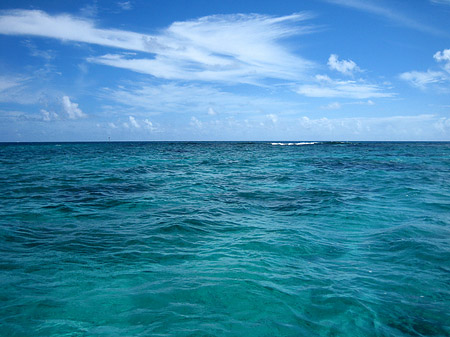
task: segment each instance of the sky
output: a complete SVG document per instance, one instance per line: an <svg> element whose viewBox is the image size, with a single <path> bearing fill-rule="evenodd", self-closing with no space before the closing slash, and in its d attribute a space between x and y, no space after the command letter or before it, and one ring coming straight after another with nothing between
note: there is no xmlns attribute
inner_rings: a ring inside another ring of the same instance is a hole
<svg viewBox="0 0 450 337"><path fill-rule="evenodd" d="M327 141L450 141L450 0L282 0L229 0L225 1L203 0L40 1L2 0L0 6L0 142L42 141L186 141L221 141L310 140Z"/></svg>

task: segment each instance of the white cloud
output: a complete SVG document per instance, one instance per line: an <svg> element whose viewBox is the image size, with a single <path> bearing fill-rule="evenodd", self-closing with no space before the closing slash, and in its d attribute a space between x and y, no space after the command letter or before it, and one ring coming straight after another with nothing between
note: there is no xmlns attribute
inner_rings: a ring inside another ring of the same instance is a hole
<svg viewBox="0 0 450 337"><path fill-rule="evenodd" d="M364 105L371 106L376 104L370 99L366 101L355 101L342 103L338 102L332 102L326 105L321 106L321 109L328 110L335 110L340 109L344 106L360 105Z"/></svg>
<svg viewBox="0 0 450 337"><path fill-rule="evenodd" d="M90 58L89 61L130 70L166 79L198 80L205 81L220 81L255 84L260 80L266 78L273 78L294 80L302 77L305 71L312 67L312 63L294 55L277 42L280 38L302 32L302 27L294 27L291 23L308 18L304 15L297 14L289 16L276 18L259 15L229 15L204 17L197 20L174 23L159 36L152 39L160 45L160 50L155 52L155 58L131 58L127 55L109 54L94 58Z"/></svg>
<svg viewBox="0 0 450 337"><path fill-rule="evenodd" d="M156 131L157 130L156 126L150 121L151 120L145 119L143 122L145 126L145 128L151 131L152 132Z"/></svg>
<svg viewBox="0 0 450 337"><path fill-rule="evenodd" d="M59 118L57 117L59 117L57 113L48 111L44 109L41 109L40 111L42 115L42 119L45 121L49 121L54 120Z"/></svg>
<svg viewBox="0 0 450 337"><path fill-rule="evenodd" d="M366 83L362 80L354 81L347 81L333 80L327 76L322 75L318 75L315 77L317 84L310 84L300 85L295 91L300 94L306 96L311 97L334 98L340 97L341 98L364 99L386 97L393 97L395 94L383 91L381 87L375 84Z"/></svg>
<svg viewBox="0 0 450 337"><path fill-rule="evenodd" d="M26 35L46 37L59 39L65 41L72 41L88 43L131 50L145 51L152 52L147 46L145 35L126 31L111 29L99 29L95 27L93 22L84 18L77 18L67 14L55 15L53 16L39 10L12 10L3 12L0 16L0 33L10 35Z"/></svg>
<svg viewBox="0 0 450 337"><path fill-rule="evenodd" d="M70 119L74 119L86 117L87 115L79 108L77 103L71 102L69 97L67 96L63 96L62 99L62 103L64 112L67 114Z"/></svg>
<svg viewBox="0 0 450 337"><path fill-rule="evenodd" d="M113 122L109 122L108 125L109 127L113 129L117 129L118 128Z"/></svg>
<svg viewBox="0 0 450 337"><path fill-rule="evenodd" d="M445 63L444 68L446 71L450 73L450 49L444 49L446 50L436 52L433 56L434 59L439 62L443 62Z"/></svg>
<svg viewBox="0 0 450 337"><path fill-rule="evenodd" d="M332 82L332 80L329 76L325 75L321 75L319 74L315 76L315 80L317 81L324 82Z"/></svg>
<svg viewBox="0 0 450 337"><path fill-rule="evenodd" d="M434 126L439 132L444 133L450 131L450 118L445 117L441 117L433 124Z"/></svg>
<svg viewBox="0 0 450 337"><path fill-rule="evenodd" d="M136 128L140 128L140 125L139 124L133 116L129 116L129 121L132 126Z"/></svg>
<svg viewBox="0 0 450 337"><path fill-rule="evenodd" d="M423 89L429 84L442 82L446 80L446 76L443 72L437 71L433 71L429 70L426 72L414 71L401 73L399 78L408 82L412 85L419 88Z"/></svg>
<svg viewBox="0 0 450 337"><path fill-rule="evenodd" d="M208 107L208 115L209 115L213 116L217 114L215 110L211 107Z"/></svg>
<svg viewBox="0 0 450 337"><path fill-rule="evenodd" d="M126 10L131 10L133 7L132 3L130 2L132 1L124 1L120 2L120 0L117 4L121 9Z"/></svg>
<svg viewBox="0 0 450 337"><path fill-rule="evenodd" d="M274 114L267 114L266 116L271 122L275 124L275 122L276 124L278 120L278 116Z"/></svg>
<svg viewBox="0 0 450 337"><path fill-rule="evenodd" d="M41 109L41 113L43 114L43 120L45 121L49 121L51 120L50 116L50 112L43 109Z"/></svg>
<svg viewBox="0 0 450 337"><path fill-rule="evenodd" d="M408 82L412 85L421 89L425 89L427 86L440 83L441 84L440 88L442 89L444 85L447 87L447 84L450 80L450 49L445 49L445 50L436 52L432 57L438 62L444 62L444 70L447 72L432 70L428 69L426 72L422 71L411 71L402 73L399 75L400 79L404 80Z"/></svg>
<svg viewBox="0 0 450 337"><path fill-rule="evenodd" d="M328 105L320 107L323 109L329 110L333 110L340 109L342 105L338 102L331 102L333 103L329 103Z"/></svg>
<svg viewBox="0 0 450 337"><path fill-rule="evenodd" d="M201 129L203 125L203 123L195 117L193 117L195 116L191 117L190 125L197 128Z"/></svg>
<svg viewBox="0 0 450 337"><path fill-rule="evenodd" d="M436 52L433 57L438 61L444 61L449 62L450 60L450 49L444 49L446 50Z"/></svg>
<svg viewBox="0 0 450 337"><path fill-rule="evenodd" d="M354 61L350 60L344 60L340 61L338 55L334 54L331 54L328 60L328 65L330 69L340 72L345 75L353 75L354 72L360 71L359 67L358 67Z"/></svg>
<svg viewBox="0 0 450 337"><path fill-rule="evenodd" d="M296 140L300 141L317 140L432 140L447 139L450 135L450 118L434 115L415 115L372 117L362 117L340 118L337 114L334 118L324 117L314 117L306 115L302 117L282 115L274 124L267 115L260 115L247 119L237 119L229 118L205 121L202 124L202 129L198 131L198 136L207 139L219 134L224 138L262 140Z"/></svg>
<svg viewBox="0 0 450 337"><path fill-rule="evenodd" d="M316 132L319 131L330 130L334 129L333 122L333 120L331 120L325 117L320 118L312 119L306 116L304 116L299 119L300 124L303 128L310 129L317 129Z"/></svg>
<svg viewBox="0 0 450 337"><path fill-rule="evenodd" d="M88 43L123 49L150 53L153 57L137 59L123 54L108 54L98 57L91 57L89 61L130 70L162 78L171 79L217 81L224 81L242 83L254 83L266 78L286 79L293 80L301 78L314 64L294 54L279 42L282 38L311 32L312 28L298 23L310 18L310 14L300 13L279 17L253 14L249 15L213 15L194 20L174 23L156 35L143 34L122 30L97 28L93 21L64 14L58 15L50 15L42 11L34 10L15 10L3 12L0 16L0 33L11 35L32 35L63 40Z"/></svg>
<svg viewBox="0 0 450 337"><path fill-rule="evenodd" d="M312 118L305 116L298 119L300 129L304 129L303 133L309 135L315 135L317 139L342 140L357 140L361 139L368 140L429 140L447 138L450 136L450 119L445 117L441 117L434 115L417 115L415 116L364 117L344 118Z"/></svg>

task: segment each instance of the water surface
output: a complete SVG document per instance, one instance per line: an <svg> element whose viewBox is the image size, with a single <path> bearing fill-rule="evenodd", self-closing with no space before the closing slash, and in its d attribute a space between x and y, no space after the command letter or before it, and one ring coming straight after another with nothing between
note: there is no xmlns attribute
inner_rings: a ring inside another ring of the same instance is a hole
<svg viewBox="0 0 450 337"><path fill-rule="evenodd" d="M450 329L450 143L330 143L318 142L208 143L98 143L0 144L0 336L449 336Z"/></svg>

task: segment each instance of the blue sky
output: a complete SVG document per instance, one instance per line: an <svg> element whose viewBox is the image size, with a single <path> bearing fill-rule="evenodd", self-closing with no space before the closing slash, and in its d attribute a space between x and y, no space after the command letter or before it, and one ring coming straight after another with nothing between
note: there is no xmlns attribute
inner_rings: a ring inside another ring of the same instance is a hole
<svg viewBox="0 0 450 337"><path fill-rule="evenodd" d="M17 1L2 0L0 8L0 141L88 141L127 140L450 140L450 0L388 0L220 1L161 1Z"/></svg>

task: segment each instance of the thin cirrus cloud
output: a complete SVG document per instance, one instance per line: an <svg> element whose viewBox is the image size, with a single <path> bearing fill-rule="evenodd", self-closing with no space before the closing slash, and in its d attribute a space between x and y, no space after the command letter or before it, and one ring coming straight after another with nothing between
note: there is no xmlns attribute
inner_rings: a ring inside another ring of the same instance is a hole
<svg viewBox="0 0 450 337"><path fill-rule="evenodd" d="M450 0L430 0L432 3L446 5L450 5Z"/></svg>
<svg viewBox="0 0 450 337"><path fill-rule="evenodd" d="M423 89L432 84L440 83L446 80L447 76L443 72L439 71L435 71L427 70L426 72L420 71L413 71L401 73L399 77L403 80L418 88Z"/></svg>
<svg viewBox="0 0 450 337"><path fill-rule="evenodd" d="M130 1L126 1L120 2L120 0L117 4L121 9L126 10L131 10L133 7L132 3Z"/></svg>
<svg viewBox="0 0 450 337"><path fill-rule="evenodd" d="M310 84L300 85L295 91L299 94L309 97L332 98L340 97L341 98L360 99L379 98L394 97L396 93L385 92L378 85L367 83L361 80L356 81L352 80L342 81L344 80L334 80L325 75L317 75L315 78L317 84Z"/></svg>
<svg viewBox="0 0 450 337"><path fill-rule="evenodd" d="M326 2L350 8L369 13L383 18L402 26L419 31L437 35L447 35L447 33L441 31L431 26L422 23L409 17L395 9L391 8L386 5L382 5L380 1L366 0L324 0ZM434 0L443 3L446 0Z"/></svg>
<svg viewBox="0 0 450 337"><path fill-rule="evenodd" d="M131 58L127 55L119 54L108 54L98 57L88 58L92 62L127 69L161 78L169 79L209 81L220 81L256 84L260 79L269 78L295 80L301 78L306 71L313 67L313 63L293 54L279 43L279 39L301 33L307 33L309 29L292 24L305 20L310 17L305 14L298 14L282 17L272 17L261 15L240 15L216 15L185 22L175 22L159 35L152 37L149 41L157 46L154 58Z"/></svg>
<svg viewBox="0 0 450 337"><path fill-rule="evenodd" d="M0 102L9 102L21 104L34 104L40 100L45 96L44 89L40 88L41 89L32 90L29 88L30 76L16 75L0 75Z"/></svg>
<svg viewBox="0 0 450 337"><path fill-rule="evenodd" d="M8 76L0 76L0 92L2 92L15 87L19 86L23 83L25 79L20 77Z"/></svg>
<svg viewBox="0 0 450 337"><path fill-rule="evenodd" d="M2 12L0 16L0 33L11 35L31 35L62 40L87 43L124 50L148 53L152 57L144 58L134 58L125 53L112 53L88 58L90 62L123 68L165 79L216 81L225 81L237 83L254 83L266 78L295 80L300 78L309 70L314 67L314 63L296 55L279 41L283 38L313 32L312 27L303 23L312 17L307 12L278 17L257 14L219 15L206 16L195 20L174 23L155 36L122 30L98 28L90 19L75 17L67 14L51 15L39 10L14 10Z"/></svg>
<svg viewBox="0 0 450 337"><path fill-rule="evenodd" d="M133 113L137 116L141 116L156 115L162 113L175 113L183 114L187 113L200 114L214 117L217 113L215 109L225 114L257 114L261 112L272 111L287 111L301 108L301 103L267 97L241 95L237 93L227 92L213 86L204 86L193 84L180 84L172 83L156 85L152 84L139 83L132 85L120 86L116 88L104 88L99 98L107 97L110 98Z"/></svg>

